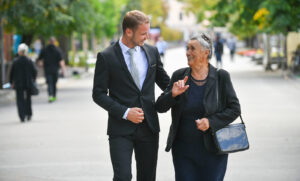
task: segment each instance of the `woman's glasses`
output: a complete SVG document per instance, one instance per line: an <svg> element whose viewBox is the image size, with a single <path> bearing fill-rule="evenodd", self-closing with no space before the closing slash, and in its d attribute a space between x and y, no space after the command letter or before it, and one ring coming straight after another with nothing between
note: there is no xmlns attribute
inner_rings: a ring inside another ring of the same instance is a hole
<svg viewBox="0 0 300 181"><path fill-rule="evenodd" d="M207 42L210 43L210 41L208 37L204 34L202 32L201 37L202 38Z"/></svg>

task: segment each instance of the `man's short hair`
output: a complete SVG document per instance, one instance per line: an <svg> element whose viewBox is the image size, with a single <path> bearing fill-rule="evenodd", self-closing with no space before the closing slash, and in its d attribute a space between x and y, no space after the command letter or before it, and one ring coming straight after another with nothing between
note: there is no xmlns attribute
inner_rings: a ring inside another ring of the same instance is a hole
<svg viewBox="0 0 300 181"><path fill-rule="evenodd" d="M49 43L54 45L56 41L56 38L53 36L52 35L49 39Z"/></svg>
<svg viewBox="0 0 300 181"><path fill-rule="evenodd" d="M123 34L125 34L126 29L128 28L134 30L138 27L138 25L144 24L148 24L149 23L149 19L147 15L142 12L137 10L135 10L127 12L123 20L122 25Z"/></svg>

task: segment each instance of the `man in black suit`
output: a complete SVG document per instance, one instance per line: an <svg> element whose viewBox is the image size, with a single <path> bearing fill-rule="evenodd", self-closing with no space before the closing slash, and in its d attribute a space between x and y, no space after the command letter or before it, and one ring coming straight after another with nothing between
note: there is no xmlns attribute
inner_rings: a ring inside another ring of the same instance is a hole
<svg viewBox="0 0 300 181"><path fill-rule="evenodd" d="M113 44L97 55L97 60L94 77L93 100L100 106L108 111L108 128L107 133L109 136L110 152L114 173L113 181L128 181L132 179L131 168L131 164L133 149L135 154L137 173L137 181L154 181L156 176L156 169L158 149L159 133L160 129L159 127L158 116L154 106L155 101L155 97L154 93L155 83L163 90L166 88L169 82L169 77L163 68L158 51L155 47L145 44L144 41L148 38L148 34L150 26L148 17L140 11L135 10L126 13L122 24L123 34L119 41Z"/></svg>

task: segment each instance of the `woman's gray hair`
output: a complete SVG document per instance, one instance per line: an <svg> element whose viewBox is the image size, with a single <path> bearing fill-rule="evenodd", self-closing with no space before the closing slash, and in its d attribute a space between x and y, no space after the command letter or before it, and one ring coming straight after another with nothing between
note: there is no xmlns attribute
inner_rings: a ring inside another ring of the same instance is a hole
<svg viewBox="0 0 300 181"><path fill-rule="evenodd" d="M19 55L23 55L23 56L27 55L28 50L28 46L24 43L21 43L18 47L18 53Z"/></svg>
<svg viewBox="0 0 300 181"><path fill-rule="evenodd" d="M211 37L207 34L205 33L201 33L201 34L194 36L189 40L197 40L203 49L206 50L208 49L209 51L208 59L211 59L212 56L213 48Z"/></svg>

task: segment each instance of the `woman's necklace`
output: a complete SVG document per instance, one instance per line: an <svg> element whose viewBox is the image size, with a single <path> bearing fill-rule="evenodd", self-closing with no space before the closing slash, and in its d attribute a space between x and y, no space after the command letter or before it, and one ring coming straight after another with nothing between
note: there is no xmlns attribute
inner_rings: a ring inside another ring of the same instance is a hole
<svg viewBox="0 0 300 181"><path fill-rule="evenodd" d="M191 74L191 78L192 80L197 86L201 86L205 84L207 80L207 76L208 77L206 73L205 78L206 79L200 80L195 79Z"/></svg>
<svg viewBox="0 0 300 181"><path fill-rule="evenodd" d="M205 82L207 78L207 75L206 78L202 80L198 80L196 79L191 75L192 80L196 82Z"/></svg>

